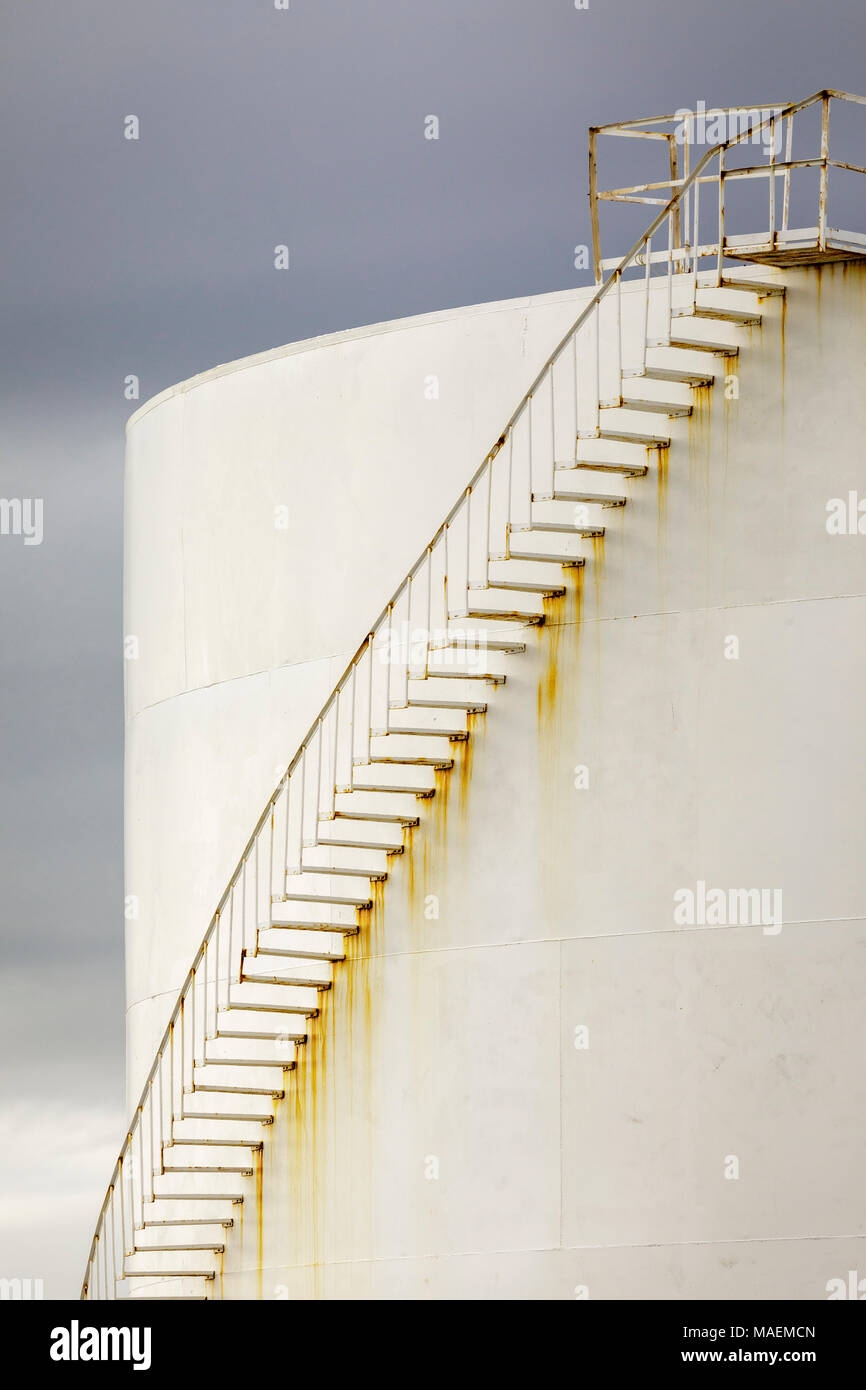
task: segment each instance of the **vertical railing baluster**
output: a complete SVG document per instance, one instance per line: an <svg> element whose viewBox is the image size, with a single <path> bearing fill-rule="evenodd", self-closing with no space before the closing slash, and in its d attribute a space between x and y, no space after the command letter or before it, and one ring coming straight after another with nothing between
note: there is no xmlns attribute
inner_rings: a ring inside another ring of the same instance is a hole
<svg viewBox="0 0 866 1390"><path fill-rule="evenodd" d="M110 1237L111 1263L111 1295L112 1299L116 1298L118 1281L117 1272L117 1235L115 1209L116 1191L116 1186L112 1183L110 1190L110 1197L109 1212L111 1232Z"/></svg>
<svg viewBox="0 0 866 1390"><path fill-rule="evenodd" d="M368 638L367 646L368 664L368 695L367 716L364 726L364 736L362 748L362 760L361 765L366 765L370 763L371 749L371 739L373 719L373 669L374 633L371 633Z"/></svg>
<svg viewBox="0 0 866 1390"><path fill-rule="evenodd" d="M321 715L317 722L316 747L316 773L314 781L315 795L313 811L310 821L312 832L305 835L304 843L306 847L312 847L316 844L321 804L321 786L323 770L323 719Z"/></svg>
<svg viewBox="0 0 866 1390"><path fill-rule="evenodd" d="M509 430L508 443L507 468L506 499L506 534L505 559L510 559L510 539L513 516L513 444L516 419Z"/></svg>
<svg viewBox="0 0 866 1390"><path fill-rule="evenodd" d="M527 432L528 444L527 476L526 485L527 525L531 522L534 454L533 445L533 412L534 398L531 393L528 400L528 408L527 412L528 428Z"/></svg>
<svg viewBox="0 0 866 1390"><path fill-rule="evenodd" d="M349 680L348 707L346 741L345 776L340 786L339 790L344 793L351 791L353 775L355 724L355 715L358 660L352 662ZM335 815L336 813L336 799L335 801Z"/></svg>
<svg viewBox="0 0 866 1390"><path fill-rule="evenodd" d="M615 398L617 405L621 406L623 398L622 386L623 380L622 335L622 300L621 296L622 278L621 269L616 271L616 334L617 356L617 377Z"/></svg>
<svg viewBox="0 0 866 1390"><path fill-rule="evenodd" d="M722 277L722 269L724 253L725 229L725 153L724 146L719 148L718 161L718 238L716 283L720 288L723 282Z"/></svg>
<svg viewBox="0 0 866 1390"><path fill-rule="evenodd" d="M579 385L580 379L579 375L577 339L579 330L574 329L571 336L572 346L572 372L574 388L573 446L573 461L577 463L578 451L578 442L580 430L579 417Z"/></svg>
<svg viewBox="0 0 866 1390"><path fill-rule="evenodd" d="M549 395L550 417L550 448L549 469L547 467L542 496L553 498L554 487L556 448L556 410L554 376L554 366L552 362L549 369L550 391Z"/></svg>
<svg viewBox="0 0 866 1390"><path fill-rule="evenodd" d="M666 326L664 338L666 342L670 341L672 333L673 297L673 249L674 243L672 214L668 214L668 245L666 291Z"/></svg>
<svg viewBox="0 0 866 1390"><path fill-rule="evenodd" d="M303 871L304 825L305 823L306 801L307 762L308 746L306 742L302 747L300 759L295 771L299 782L299 800L296 868L292 871L299 874Z"/></svg>
<svg viewBox="0 0 866 1390"><path fill-rule="evenodd" d="M641 353L639 367L642 376L646 372L647 350L649 327L649 314L651 283L652 249L652 240L650 236L645 243L645 274L643 312L643 324L641 336Z"/></svg>
<svg viewBox="0 0 866 1390"><path fill-rule="evenodd" d="M771 115L769 124L770 138L769 173L769 244L771 251L776 247L776 210L775 187L776 177L775 160L775 117Z"/></svg>
<svg viewBox="0 0 866 1390"><path fill-rule="evenodd" d="M818 234L819 248L824 252L827 247L828 211L829 144L829 128L830 98L824 94L821 104L821 157L819 191L819 219Z"/></svg>
<svg viewBox="0 0 866 1390"><path fill-rule="evenodd" d="M786 166L784 180L782 231L787 232L789 224L789 214L791 175L790 164L792 157L793 124L794 118L792 114L787 120L785 158Z"/></svg>
<svg viewBox="0 0 866 1390"><path fill-rule="evenodd" d="M486 469L487 479L486 514L484 553L484 579L482 587L487 588L490 583L490 554L492 546L490 533L491 525L491 516L494 462L492 458L488 457Z"/></svg>
<svg viewBox="0 0 866 1390"><path fill-rule="evenodd" d="M289 844L291 809L291 788L292 780L288 768L285 777L285 786L286 804L285 819L284 852L282 858L282 869L280 877L280 892L284 891L289 861ZM269 919L271 914L269 904Z"/></svg>
<svg viewBox="0 0 866 1390"><path fill-rule="evenodd" d="M597 435L600 425L601 375L601 305L603 301L599 301L591 317L594 323L595 333L595 388L593 400L593 411L589 435Z"/></svg>
<svg viewBox="0 0 866 1390"><path fill-rule="evenodd" d="M144 1159L143 1108L141 1104L137 1108L136 1121L138 1139L139 1197L137 1214L140 1221L133 1220L133 1229L132 1236L134 1249L134 1237L135 1227L143 1218L144 1192Z"/></svg>
<svg viewBox="0 0 866 1390"><path fill-rule="evenodd" d="M431 638L433 591L433 545L427 548L427 582L426 605L426 617L424 641L425 656L423 669L425 678L429 667L429 657Z"/></svg>
<svg viewBox="0 0 866 1390"><path fill-rule="evenodd" d="M467 488L465 495L465 525L466 529L465 548L465 585L461 605L461 616L468 617L469 605L469 592L471 572L471 518L472 488Z"/></svg>
<svg viewBox="0 0 866 1390"><path fill-rule="evenodd" d="M118 1161L118 1180L120 1192L121 1227L121 1271L123 1269L127 1251L126 1218L125 1195L124 1189L126 1180L125 1174L124 1156L122 1152Z"/></svg>

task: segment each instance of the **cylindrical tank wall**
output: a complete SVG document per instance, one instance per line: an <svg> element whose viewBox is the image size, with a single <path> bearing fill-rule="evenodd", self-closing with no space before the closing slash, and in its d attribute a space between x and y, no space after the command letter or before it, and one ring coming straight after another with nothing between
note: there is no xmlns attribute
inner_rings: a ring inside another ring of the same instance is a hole
<svg viewBox="0 0 866 1390"><path fill-rule="evenodd" d="M828 1281L866 1264L861 1188L865 1083L860 1036L866 955L866 859L862 856L866 589L866 536L827 532L827 501L866 495L865 275L858 266L789 272L787 302L764 301L764 324L745 333L740 356L711 392L697 392L692 419L672 422L673 447L647 477L626 481L628 507L605 513L606 537L510 670L421 825L396 860L367 934L354 939L290 1081L242 1215L229 1234L219 1288L224 1297L824 1298ZM702 883L727 894L757 887L782 896L782 926L683 924L676 904ZM500 426L537 363L529 360L499 419ZM154 966L168 939L152 930ZM392 585L390 574L371 601L374 611ZM455 489L445 489L435 526Z"/></svg>
<svg viewBox="0 0 866 1390"><path fill-rule="evenodd" d="M591 294L585 289L445 312L316 339L221 367L165 392L140 409L130 422L127 448L124 631L126 639L126 817L125 836L128 1098L134 1104L180 985L255 820L348 658L481 461L529 380Z"/></svg>

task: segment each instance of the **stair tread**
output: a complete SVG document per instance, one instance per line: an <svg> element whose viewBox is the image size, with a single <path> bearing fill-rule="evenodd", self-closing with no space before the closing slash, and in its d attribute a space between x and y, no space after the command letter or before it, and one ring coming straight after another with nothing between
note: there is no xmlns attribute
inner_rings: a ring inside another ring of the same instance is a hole
<svg viewBox="0 0 866 1390"><path fill-rule="evenodd" d="M583 459L572 461L555 461L555 470L570 471L577 469L619 474L627 476L645 476L648 471L648 465L644 463L636 463L621 461L595 461L589 462Z"/></svg>
<svg viewBox="0 0 866 1390"><path fill-rule="evenodd" d="M660 414L673 418L685 418L691 415L693 410L692 405L623 395L622 402L601 403L600 409L605 410L620 409L638 411L654 414Z"/></svg>
<svg viewBox="0 0 866 1390"><path fill-rule="evenodd" d="M582 567L585 563L584 557L560 555L554 553L537 551L523 551L517 552L512 550L512 557L517 559L559 564L565 567Z"/></svg>
<svg viewBox="0 0 866 1390"><path fill-rule="evenodd" d="M740 292L746 292L763 296L784 296L786 292L786 286L776 282L763 282L750 280L732 275L723 275L723 287Z"/></svg>
<svg viewBox="0 0 866 1390"><path fill-rule="evenodd" d="M398 824L408 827L417 826L419 822L419 817L404 816L396 813L382 812L344 811L336 810L334 819L357 820L367 823L379 821L386 824ZM410 699L410 704L417 703Z"/></svg>
<svg viewBox="0 0 866 1390"><path fill-rule="evenodd" d="M710 340L705 340L682 338L678 336L672 336L668 339L651 340L647 346L651 348L662 348L667 347L677 350L707 352L722 356L737 356L739 351L738 346L734 344L717 342Z"/></svg>
<svg viewBox="0 0 866 1390"><path fill-rule="evenodd" d="M553 501L563 501L577 504L589 502L597 502L610 507L620 507L625 506L628 499L624 496L597 494L592 494L582 490L573 490L554 488Z"/></svg>
<svg viewBox="0 0 866 1390"><path fill-rule="evenodd" d="M632 443L646 445L650 447L668 447L671 441L669 436L646 431L619 429L615 427L604 427L599 429L597 438L614 442Z"/></svg>
<svg viewBox="0 0 866 1390"><path fill-rule="evenodd" d="M300 892L284 891L280 896L280 901L287 902L300 902L330 904L352 906L360 908L367 908L372 906L372 900L368 894L363 896L326 893ZM393 791L397 788L387 787L385 791Z"/></svg>
<svg viewBox="0 0 866 1390"><path fill-rule="evenodd" d="M673 310L673 319L691 321L708 320L728 323L738 326L748 326L761 322L761 315L756 311L745 311L698 304L685 310Z"/></svg>
<svg viewBox="0 0 866 1390"><path fill-rule="evenodd" d="M624 378L635 379L644 379L670 383L678 383L697 388L713 385L714 376L671 368L648 366L646 368L623 372Z"/></svg>
<svg viewBox="0 0 866 1390"><path fill-rule="evenodd" d="M541 581L523 580L505 580L497 579L490 583L489 588L493 590L503 590L517 592L536 593L544 597L558 596L565 593L565 585L553 583L545 583Z"/></svg>
<svg viewBox="0 0 866 1390"><path fill-rule="evenodd" d="M309 921L293 918L273 918L264 926L276 929L285 929L316 932L335 932L345 935L356 935L359 929L357 923L335 923L331 921Z"/></svg>
<svg viewBox="0 0 866 1390"><path fill-rule="evenodd" d="M541 521L533 520L530 527L524 532L520 532L516 534L523 534L535 532L543 534L567 534L587 538L604 536L605 532L605 527L601 525L594 526L588 525L576 525L565 522Z"/></svg>

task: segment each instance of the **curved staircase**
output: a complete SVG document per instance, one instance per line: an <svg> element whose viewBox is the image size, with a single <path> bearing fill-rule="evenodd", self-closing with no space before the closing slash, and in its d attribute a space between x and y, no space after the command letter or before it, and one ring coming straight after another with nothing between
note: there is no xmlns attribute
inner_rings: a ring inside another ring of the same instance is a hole
<svg viewBox="0 0 866 1390"><path fill-rule="evenodd" d="M453 745L471 738L471 716L506 699L509 667L525 649L527 627L544 625L546 601L564 592L563 571L600 558L608 508L628 508L624 478L639 480L677 460L679 422L692 413L692 393L729 373L768 296L785 295L780 281L730 271L720 250L712 269L702 272L697 235L691 249L675 246L674 222L697 220L697 191L708 162L722 159L735 140L709 151L594 297L538 374L465 491L365 637L298 750L250 837L184 982L115 1167L89 1253L83 1298L218 1298L226 1233L254 1186L287 1069L305 1065L303 1045L315 1027L321 997L345 962L344 937L365 931L378 894L386 898L390 857L406 852L406 829L417 825L454 765Z"/></svg>

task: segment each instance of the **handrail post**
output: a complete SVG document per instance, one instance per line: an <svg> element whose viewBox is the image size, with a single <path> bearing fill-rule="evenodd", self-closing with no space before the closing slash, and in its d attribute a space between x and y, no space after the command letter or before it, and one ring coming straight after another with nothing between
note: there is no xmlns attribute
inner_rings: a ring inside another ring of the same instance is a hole
<svg viewBox="0 0 866 1390"><path fill-rule="evenodd" d="M826 91L822 97L821 128L821 157L819 195L819 247L821 251L825 251L827 246L828 180L829 140L829 119L830 99Z"/></svg>
<svg viewBox="0 0 866 1390"><path fill-rule="evenodd" d="M770 118L770 151L769 162L770 166L769 179L769 241L771 250L775 248L776 241L775 174L775 117Z"/></svg>
<svg viewBox="0 0 866 1390"><path fill-rule="evenodd" d="M602 279L601 254L599 223L597 177L597 129L590 127L589 132L589 192L594 274L596 284L600 284Z"/></svg>
<svg viewBox="0 0 866 1390"><path fill-rule="evenodd" d="M678 158L675 133L668 134L671 187L672 196L676 196L679 177L678 168ZM673 212L673 242L675 249L680 250L682 242L681 206L682 197L677 197Z"/></svg>
<svg viewBox="0 0 866 1390"><path fill-rule="evenodd" d="M721 146L719 150L719 174L718 185L719 189L718 218L717 278L717 286L722 287L722 268L724 252L725 228L725 147Z"/></svg>
<svg viewBox="0 0 866 1390"><path fill-rule="evenodd" d="M790 164L792 156L793 126L793 115L788 115L787 122L785 156L786 167L784 178L784 199L783 208L782 231L787 233L789 222L790 189L791 181L791 173Z"/></svg>

